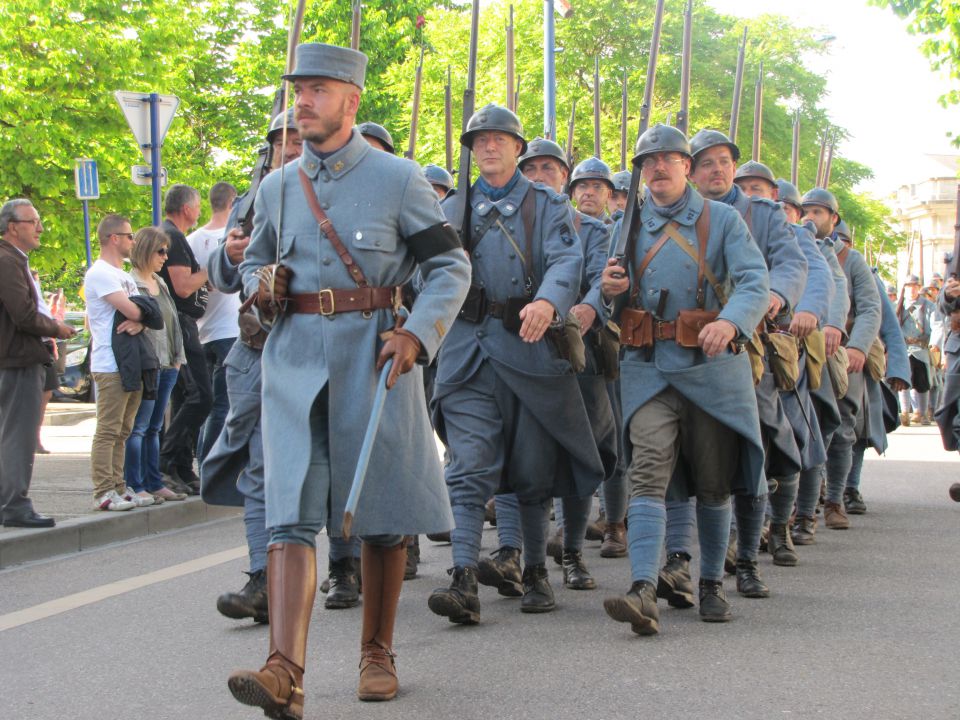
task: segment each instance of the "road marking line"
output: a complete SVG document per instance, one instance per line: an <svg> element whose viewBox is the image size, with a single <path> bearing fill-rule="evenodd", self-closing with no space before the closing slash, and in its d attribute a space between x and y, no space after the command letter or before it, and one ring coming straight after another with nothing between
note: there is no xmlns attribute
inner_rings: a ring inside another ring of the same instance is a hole
<svg viewBox="0 0 960 720"><path fill-rule="evenodd" d="M165 581L177 578L223 564L247 555L247 546L243 545L138 576L110 583L0 616L0 632L50 617L113 597Z"/></svg>

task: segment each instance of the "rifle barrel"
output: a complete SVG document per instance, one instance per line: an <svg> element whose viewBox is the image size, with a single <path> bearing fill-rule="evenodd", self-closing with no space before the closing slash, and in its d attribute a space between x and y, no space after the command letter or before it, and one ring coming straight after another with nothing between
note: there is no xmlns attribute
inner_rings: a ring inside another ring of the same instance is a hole
<svg viewBox="0 0 960 720"><path fill-rule="evenodd" d="M826 156L827 142L829 132L829 128L824 133L821 139L820 155L819 156L816 181L815 185L818 187L823 187L824 165Z"/></svg>
<svg viewBox="0 0 960 720"><path fill-rule="evenodd" d="M445 151L446 168L449 173L453 171L452 119L452 100L451 71L450 66L448 66L446 83L444 91Z"/></svg>
<svg viewBox="0 0 960 720"><path fill-rule="evenodd" d="M417 137L419 109L421 97L422 79L424 52L423 46L421 46L420 58L416 69L412 111L411 116L410 130L408 142L407 158L413 160L415 156L416 141Z"/></svg>
<svg viewBox="0 0 960 720"><path fill-rule="evenodd" d="M512 3L509 8L509 21L507 26L506 39L506 107L512 111L516 112L515 102L514 79L515 69L514 46L514 8Z"/></svg>
<svg viewBox="0 0 960 720"><path fill-rule="evenodd" d="M732 143L736 144L741 102L742 87L745 53L748 27L744 26L742 38L739 50L736 70L730 121L729 134Z"/></svg>
<svg viewBox="0 0 960 720"><path fill-rule="evenodd" d="M565 149L569 165L572 167L574 163L573 148L574 150L574 137L576 113L576 99L574 97L571 108L571 113L567 128L566 147Z"/></svg>

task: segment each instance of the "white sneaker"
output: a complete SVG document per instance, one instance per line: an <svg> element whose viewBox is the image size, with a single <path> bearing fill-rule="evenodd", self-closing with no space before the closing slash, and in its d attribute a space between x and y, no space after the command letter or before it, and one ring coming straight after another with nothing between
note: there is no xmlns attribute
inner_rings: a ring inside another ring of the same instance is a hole
<svg viewBox="0 0 960 720"><path fill-rule="evenodd" d="M136 507L136 503L125 499L118 494L114 489L96 498L94 502L94 508L106 511L123 511L130 510Z"/></svg>
<svg viewBox="0 0 960 720"><path fill-rule="evenodd" d="M128 486L122 496L123 499L134 503L138 507L145 507L153 505L155 502L153 495L148 492L144 491L141 493L134 493Z"/></svg>

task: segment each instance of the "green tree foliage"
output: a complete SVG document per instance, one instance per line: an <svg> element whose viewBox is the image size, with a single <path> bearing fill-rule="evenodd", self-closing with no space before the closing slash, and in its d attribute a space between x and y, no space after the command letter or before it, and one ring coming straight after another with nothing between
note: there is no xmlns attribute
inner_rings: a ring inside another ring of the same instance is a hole
<svg viewBox="0 0 960 720"><path fill-rule="evenodd" d="M954 0L870 0L871 4L881 7L889 7L900 17L907 20L909 32L926 37L921 48L935 70L943 69L948 73L950 78L960 84L960 5ZM954 87L939 98L944 107L954 104L960 104L960 88ZM953 141L960 145L960 136Z"/></svg>
<svg viewBox="0 0 960 720"><path fill-rule="evenodd" d="M25 195L35 202L46 224L42 248L31 258L47 287L78 287L84 268L82 215L73 190L74 157L96 158L100 166L101 199L90 204L94 223L108 211L127 214L136 228L150 223L150 188L130 183L130 166L144 162L113 95L117 89L178 95L181 103L162 150L170 181L187 183L204 192L217 180L232 181L242 192L266 127L276 88L286 62L287 29L293 2L274 0L8 0L0 5L0 195L3 199ZM402 148L408 135L415 69L422 47L426 55L416 160L444 164L443 94L448 66L453 80L454 155L456 159L469 39L469 4L455 0L370 0L364 3L361 46L370 59L358 121L373 120L386 126ZM602 155L615 168L619 165L621 79L625 67L629 78L628 144L635 142L654 2L597 1L576 3L572 18L557 18L557 129L563 143L573 98L578 99L574 151L578 160L593 154L592 101L593 57L601 57ZM780 176L789 176L792 112L799 109L801 120L800 187L814 184L821 133L828 121L822 106L826 81L804 68L804 58L822 50L810 29L794 27L785 17L766 16L749 21L749 36L738 140L748 156L753 128L753 84L760 61L764 62L764 115L762 159ZM741 21L714 12L703 0L695 0L690 128L728 128ZM543 133L542 1L515 0L516 66L520 81L519 112L530 138ZM505 31L509 5L507 0L493 0L482 5L476 106L505 100ZM669 2L664 27L651 121L663 121L678 109L683 3ZM895 242L880 206L849 191L870 169L837 158L831 181L860 237ZM348 44L352 3L341 0L310 0L301 40Z"/></svg>

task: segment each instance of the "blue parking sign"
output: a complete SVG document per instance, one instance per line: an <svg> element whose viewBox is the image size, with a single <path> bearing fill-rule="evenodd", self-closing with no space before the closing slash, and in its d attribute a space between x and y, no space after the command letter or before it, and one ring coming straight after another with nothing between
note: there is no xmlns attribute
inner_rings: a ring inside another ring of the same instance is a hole
<svg viewBox="0 0 960 720"><path fill-rule="evenodd" d="M77 159L75 166L75 173L76 195L79 200L92 200L97 199L100 197L97 164L95 160L87 159Z"/></svg>

